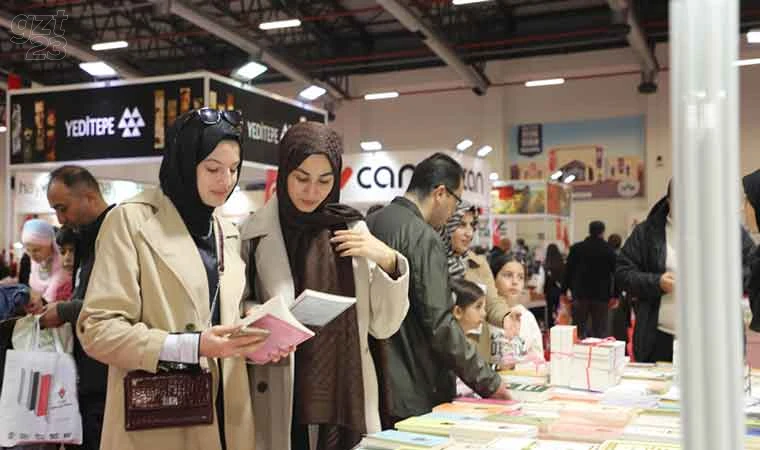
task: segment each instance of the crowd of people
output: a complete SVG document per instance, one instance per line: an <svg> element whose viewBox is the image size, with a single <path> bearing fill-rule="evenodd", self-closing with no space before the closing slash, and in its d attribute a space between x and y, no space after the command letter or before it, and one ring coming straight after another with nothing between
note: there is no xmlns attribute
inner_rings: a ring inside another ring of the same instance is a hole
<svg viewBox="0 0 760 450"><path fill-rule="evenodd" d="M557 244L549 244L540 262L524 241L503 239L487 256L474 251L473 242L479 226L478 209L463 200L463 169L453 158L438 152L417 164L406 194L365 214L339 202L343 147L339 135L323 123L305 122L292 126L280 141L276 196L237 227L215 213L237 186L241 165L241 116L203 108L181 115L169 130L157 187L115 206L106 204L95 178L81 166L62 166L51 173L47 197L62 227L57 231L44 220L30 220L23 226L22 241L31 261L28 280L0 287L0 313L5 317L34 314L44 329L72 325L83 436L82 449L296 449L343 450L353 448L365 434L389 428L400 420L429 412L436 405L453 400L459 383L484 398L509 399L511 394L497 372L505 359L493 342L517 336L532 313L525 307L526 281L534 272L541 271L550 327L563 303L571 302L573 320L582 336L627 336L632 309L636 318L633 340L634 359L641 361L672 360L672 342L676 328L676 260L669 192L625 242L614 233L605 241L605 223L592 221L588 238L571 246L566 259ZM188 414L185 424L127 431L125 424L129 400L124 381L138 373L204 373L210 375L211 423L194 423ZM269 354L267 363L254 364L245 358L266 343L267 334L241 331L240 320L276 295L291 303L306 289L355 298L354 305L298 347L281 347ZM749 287L754 245L745 231L744 257ZM12 348L4 338L2 351Z"/></svg>

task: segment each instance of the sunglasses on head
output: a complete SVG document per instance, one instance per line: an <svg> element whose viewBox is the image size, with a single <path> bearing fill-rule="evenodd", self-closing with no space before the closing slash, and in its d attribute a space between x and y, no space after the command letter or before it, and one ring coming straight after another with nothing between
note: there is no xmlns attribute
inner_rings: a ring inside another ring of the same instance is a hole
<svg viewBox="0 0 760 450"><path fill-rule="evenodd" d="M234 127L238 128L241 126L242 118L242 113L236 110L230 111L213 109L209 107L204 107L193 111L193 113L189 114L179 128L181 131L197 114L204 125L215 125L224 120Z"/></svg>

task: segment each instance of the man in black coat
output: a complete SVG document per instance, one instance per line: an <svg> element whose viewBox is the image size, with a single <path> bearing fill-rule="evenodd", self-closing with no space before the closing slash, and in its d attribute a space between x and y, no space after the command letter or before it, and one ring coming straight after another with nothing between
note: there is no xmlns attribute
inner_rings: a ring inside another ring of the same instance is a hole
<svg viewBox="0 0 760 450"><path fill-rule="evenodd" d="M667 235L673 232L670 223L670 183L667 195L655 204L645 221L637 225L625 243L617 260L616 279L619 289L624 290L633 298L633 305L636 317L633 339L633 351L636 361L643 362L672 361L673 342L675 330L666 326L668 320L663 320L663 315L677 315L677 308L666 308L663 312L663 305L673 294L677 284L675 274L666 268L676 258L668 256L669 251L675 251L668 242ZM745 287L749 279L749 265L755 246L747 231L742 226L741 233L743 279Z"/></svg>
<svg viewBox="0 0 760 450"><path fill-rule="evenodd" d="M95 242L103 221L108 213L114 207L108 205L103 198L97 181L86 169L76 166L63 166L51 173L47 193L49 204L56 212L60 223L78 230L79 240L75 252L74 285L71 301L49 304L39 321L43 327L54 328L69 322L74 330L83 304L95 258ZM84 450L99 450L102 430L107 386L107 366L88 356L84 351L75 332L74 353L78 374L78 397L83 429L83 441L80 447L66 447Z"/></svg>
<svg viewBox="0 0 760 450"><path fill-rule="evenodd" d="M607 329L608 306L611 295L611 283L615 268L615 253L604 239L605 225L600 221L592 221L589 226L589 235L584 241L574 244L570 249L566 266L564 290L568 289L572 292L573 304L573 319L578 328L578 333L584 337L607 337ZM591 318L591 327L587 326L589 317Z"/></svg>
<svg viewBox="0 0 760 450"><path fill-rule="evenodd" d="M751 274L748 285L748 289L751 311L752 309L752 320L749 326L750 329L756 332L760 332L760 256L756 250L751 259ZM760 228L760 169L743 177L743 185L746 197L748 201L754 210L756 223Z"/></svg>

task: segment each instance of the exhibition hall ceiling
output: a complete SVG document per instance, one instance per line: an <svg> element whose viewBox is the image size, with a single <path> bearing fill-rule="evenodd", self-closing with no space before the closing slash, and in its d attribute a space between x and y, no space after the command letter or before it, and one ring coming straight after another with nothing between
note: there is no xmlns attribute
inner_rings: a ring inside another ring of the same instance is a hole
<svg viewBox="0 0 760 450"><path fill-rule="evenodd" d="M155 76L205 69L227 76L249 61L263 62L269 70L252 80L256 84L290 80L294 72L308 79L326 82L348 93L350 75L386 72L449 65L431 45L439 42L469 69L481 74L489 61L629 46L627 16L632 13L650 46L668 39L668 1L647 0L492 0L460 5L468 0L402 0L394 1L340 0L4 0L0 7L0 70L19 74L23 80L49 85L90 81L94 78L78 66L82 61L100 58L134 76ZM741 26L744 32L760 22L760 0L741 1ZM91 44L125 40L127 47L105 51L92 51ZM287 28L263 29L262 24L297 19L301 23ZM412 24L397 13L399 7L413 18ZM437 36L432 41L424 29ZM273 59L287 67L268 63Z"/></svg>

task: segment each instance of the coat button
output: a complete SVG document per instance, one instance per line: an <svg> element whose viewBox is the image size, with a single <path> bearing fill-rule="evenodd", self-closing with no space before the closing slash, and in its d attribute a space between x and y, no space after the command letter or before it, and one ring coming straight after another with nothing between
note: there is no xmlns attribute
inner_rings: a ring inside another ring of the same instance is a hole
<svg viewBox="0 0 760 450"><path fill-rule="evenodd" d="M196 328L195 324L191 323L187 323L185 327L185 331L189 332L193 332L197 329Z"/></svg>
<svg viewBox="0 0 760 450"><path fill-rule="evenodd" d="M265 382L259 382L257 386L257 391L260 393L265 393L268 389L268 384Z"/></svg>

